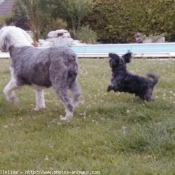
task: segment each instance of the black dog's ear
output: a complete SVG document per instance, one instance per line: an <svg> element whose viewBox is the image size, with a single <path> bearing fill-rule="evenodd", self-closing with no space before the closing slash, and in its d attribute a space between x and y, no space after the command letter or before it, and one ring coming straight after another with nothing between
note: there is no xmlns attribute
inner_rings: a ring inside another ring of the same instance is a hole
<svg viewBox="0 0 175 175"><path fill-rule="evenodd" d="M115 53L109 53L109 57L114 59L118 59L120 57Z"/></svg>
<svg viewBox="0 0 175 175"><path fill-rule="evenodd" d="M127 63L131 62L131 58L132 54L133 53L129 52L122 56L124 59L126 63Z"/></svg>
<svg viewBox="0 0 175 175"><path fill-rule="evenodd" d="M111 58L109 62L110 63L110 67L116 67L118 65L120 57L116 54L114 53L109 53L109 57Z"/></svg>

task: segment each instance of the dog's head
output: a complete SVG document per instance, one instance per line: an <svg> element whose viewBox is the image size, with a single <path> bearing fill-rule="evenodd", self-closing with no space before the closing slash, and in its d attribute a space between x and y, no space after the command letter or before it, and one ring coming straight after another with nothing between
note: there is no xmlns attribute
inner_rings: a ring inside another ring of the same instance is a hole
<svg viewBox="0 0 175 175"><path fill-rule="evenodd" d="M0 29L0 50L6 52L8 52L11 46L17 47L26 46L31 46L31 45L33 42L32 38L23 30L17 27L13 26L7 26Z"/></svg>
<svg viewBox="0 0 175 175"><path fill-rule="evenodd" d="M133 54L129 52L124 55L120 57L120 56L114 53L109 53L110 60L109 61L110 67L113 68L120 66L124 66L125 67L127 62L128 64L131 60L131 55Z"/></svg>

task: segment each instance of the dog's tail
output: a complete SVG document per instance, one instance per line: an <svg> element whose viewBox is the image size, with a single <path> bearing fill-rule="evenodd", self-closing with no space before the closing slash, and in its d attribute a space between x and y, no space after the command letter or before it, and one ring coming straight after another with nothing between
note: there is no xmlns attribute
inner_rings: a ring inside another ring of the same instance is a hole
<svg viewBox="0 0 175 175"><path fill-rule="evenodd" d="M151 72L147 73L147 77L154 79L153 80L152 82L154 87L155 84L157 84L159 77L159 76L153 73L149 73Z"/></svg>

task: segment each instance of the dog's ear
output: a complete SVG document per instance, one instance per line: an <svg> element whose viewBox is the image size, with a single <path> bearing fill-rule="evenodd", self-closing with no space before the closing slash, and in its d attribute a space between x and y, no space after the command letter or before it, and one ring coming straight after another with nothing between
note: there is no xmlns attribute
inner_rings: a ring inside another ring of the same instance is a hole
<svg viewBox="0 0 175 175"><path fill-rule="evenodd" d="M109 53L109 57L111 58L109 62L110 63L110 67L116 67L118 65L120 57L116 54L114 53Z"/></svg>
<svg viewBox="0 0 175 175"><path fill-rule="evenodd" d="M2 41L0 45L0 50L4 52L8 52L9 50L8 38L6 36L3 41L2 39Z"/></svg>
<svg viewBox="0 0 175 175"><path fill-rule="evenodd" d="M125 62L126 63L127 63L131 62L131 58L132 54L133 53L130 52L126 53L126 54L122 56L124 58Z"/></svg>
<svg viewBox="0 0 175 175"><path fill-rule="evenodd" d="M109 53L109 57L114 59L118 59L120 57L115 53Z"/></svg>

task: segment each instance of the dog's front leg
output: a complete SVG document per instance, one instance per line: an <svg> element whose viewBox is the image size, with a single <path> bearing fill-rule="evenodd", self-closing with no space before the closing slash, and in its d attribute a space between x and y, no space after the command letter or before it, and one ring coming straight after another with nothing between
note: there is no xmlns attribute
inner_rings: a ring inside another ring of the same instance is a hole
<svg viewBox="0 0 175 175"><path fill-rule="evenodd" d="M18 98L15 93L15 90L21 87L17 85L17 80L14 74L14 68L12 67L10 67L11 75L11 79L7 85L5 87L3 91L5 95L7 100L15 104L18 103Z"/></svg>
<svg viewBox="0 0 175 175"><path fill-rule="evenodd" d="M6 86L3 91L6 97L6 99L12 103L16 104L17 102L18 104L18 99L15 93L15 90L19 88L19 85L18 87L15 79L11 79L10 81Z"/></svg>
<svg viewBox="0 0 175 175"><path fill-rule="evenodd" d="M109 85L107 89L107 92L111 92L109 91L114 90L113 87L113 85Z"/></svg>
<svg viewBox="0 0 175 175"><path fill-rule="evenodd" d="M36 99L36 106L34 110L38 111L44 109L45 107L44 91L44 90L45 89L35 89Z"/></svg>

